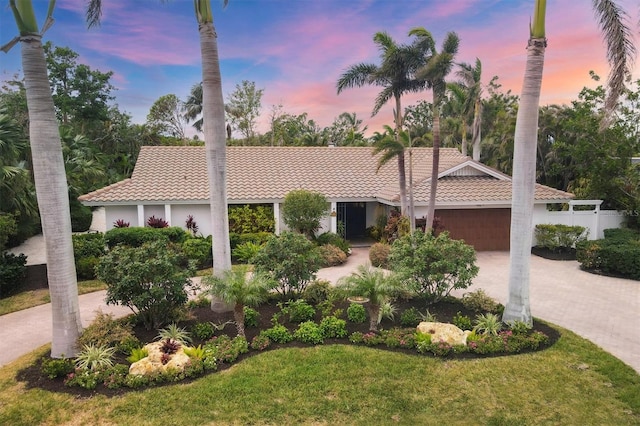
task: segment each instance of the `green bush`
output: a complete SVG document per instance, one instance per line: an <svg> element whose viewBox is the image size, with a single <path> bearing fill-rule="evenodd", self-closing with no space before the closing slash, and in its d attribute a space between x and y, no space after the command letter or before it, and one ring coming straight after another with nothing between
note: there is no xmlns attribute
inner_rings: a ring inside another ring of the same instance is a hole
<svg viewBox="0 0 640 426"><path fill-rule="evenodd" d="M110 249L118 245L123 245L131 247L139 247L146 242L157 241L167 241L180 244L190 235L180 227L153 228L149 227L127 227L125 228L113 228L105 233L105 242Z"/></svg>
<svg viewBox="0 0 640 426"><path fill-rule="evenodd" d="M627 242L633 240L640 240L640 232L629 228L610 228L603 231L605 239L610 241L623 242Z"/></svg>
<svg viewBox="0 0 640 426"><path fill-rule="evenodd" d="M254 233L247 233L239 234L238 239L237 245L248 243L252 243L256 244L261 245L265 244L274 234L270 232L258 232Z"/></svg>
<svg viewBox="0 0 640 426"><path fill-rule="evenodd" d="M316 312L314 308L310 305L303 299L292 301L287 302L285 305L281 305L281 311L283 315L287 315L289 317L289 321L295 323L300 323L311 320L314 318Z"/></svg>
<svg viewBox="0 0 640 426"><path fill-rule="evenodd" d="M71 220L72 232L84 232L88 231L92 223L93 218L93 214L90 208L81 204L81 203L76 200L70 200L70 212Z"/></svg>
<svg viewBox="0 0 640 426"><path fill-rule="evenodd" d="M337 266L342 264L346 262L348 256L338 247L330 244L326 244L318 247L319 254L322 260L322 266L325 267Z"/></svg>
<svg viewBox="0 0 640 426"><path fill-rule="evenodd" d="M16 219L13 215L0 212L0 252L4 251L9 238L17 234L18 230Z"/></svg>
<svg viewBox="0 0 640 426"><path fill-rule="evenodd" d="M212 240L211 235L205 238L199 237L188 237L182 244L182 250L187 258L194 261L198 269L202 269L211 267L213 263L212 258Z"/></svg>
<svg viewBox="0 0 640 426"><path fill-rule="evenodd" d="M473 278L477 275L479 268L475 265L476 259L475 251L472 246L465 244L464 241L450 239L447 232L441 232L437 237L419 230L412 234L406 235L396 240L392 245L389 257L390 266L398 279L420 296L433 303L440 301L455 289L464 289L470 286Z"/></svg>
<svg viewBox="0 0 640 426"><path fill-rule="evenodd" d="M351 303L347 309L347 317L350 322L356 323L360 324L366 322L366 311L363 305L356 303Z"/></svg>
<svg viewBox="0 0 640 426"><path fill-rule="evenodd" d="M268 329L262 331L261 334L263 334L270 339L273 343L288 343L293 340L293 336L285 326L280 324L277 324L272 327Z"/></svg>
<svg viewBox="0 0 640 426"><path fill-rule="evenodd" d="M10 295L20 288L23 283L26 276L26 267L27 257L23 254L16 255L11 253L6 252L1 254L0 255L0 298L2 298Z"/></svg>
<svg viewBox="0 0 640 426"><path fill-rule="evenodd" d="M343 338L347 336L346 321L338 318L334 316L327 316L321 320L320 325L320 329L324 338Z"/></svg>
<svg viewBox="0 0 640 426"><path fill-rule="evenodd" d="M247 327L258 327L259 312L256 310L250 307L246 306L245 305L243 309L244 313L244 325Z"/></svg>
<svg viewBox="0 0 640 426"><path fill-rule="evenodd" d="M320 228L321 219L328 214L329 204L325 196L317 192L301 189L291 191L286 195L281 207L281 211L282 217L286 225L291 229L301 233L310 238L314 236L316 231Z"/></svg>
<svg viewBox="0 0 640 426"><path fill-rule="evenodd" d="M158 328L165 323L169 323L177 319L181 310L187 302L187 288L193 285L188 277L193 276L195 269L192 263L186 269L182 267L184 260L183 255L162 241L156 241L137 247L117 246L101 259L97 268L97 277L107 284L107 304L119 304L131 308L137 315L147 329Z"/></svg>
<svg viewBox="0 0 640 426"><path fill-rule="evenodd" d="M315 277L321 261L315 245L301 234L290 232L284 232L279 236L271 236L264 247L254 258L255 272L266 274L278 283L277 292L283 296L285 300L300 296L304 291L306 287Z"/></svg>
<svg viewBox="0 0 640 426"><path fill-rule="evenodd" d="M76 265L76 274L78 279L83 280L92 280L96 278L96 274L95 269L100 259L97 257L90 256L92 257L87 257L76 260L75 267Z"/></svg>
<svg viewBox="0 0 640 426"><path fill-rule="evenodd" d="M260 334L255 336L252 340L250 346L252 349L261 351L266 349L271 345L271 341L265 334L261 332Z"/></svg>
<svg viewBox="0 0 640 426"><path fill-rule="evenodd" d="M462 303L465 308L477 312L481 312L496 313L498 310L498 303L486 294L483 289L479 289L473 292L465 293L462 298Z"/></svg>
<svg viewBox="0 0 640 426"><path fill-rule="evenodd" d="M215 334L214 325L210 322L199 322L192 327L191 332L197 339L204 341L210 339Z"/></svg>
<svg viewBox="0 0 640 426"><path fill-rule="evenodd" d="M303 299L310 303L317 304L333 298L333 289L330 282L325 280L316 280L308 285L303 294Z"/></svg>
<svg viewBox="0 0 640 426"><path fill-rule="evenodd" d="M388 268L388 259L391 247L389 244L381 243L375 243L370 247L369 252L369 259L372 265L376 267Z"/></svg>
<svg viewBox="0 0 640 426"><path fill-rule="evenodd" d="M98 311L92 323L84 329L77 342L77 346L81 347L89 345L115 347L120 352L124 354L129 354L131 346L136 347L140 345L133 333L133 326L125 319L115 319L113 314L108 314Z"/></svg>
<svg viewBox="0 0 640 426"><path fill-rule="evenodd" d="M451 323L462 330L473 330L472 321L468 316L464 315L460 312L457 312L455 316L454 316Z"/></svg>
<svg viewBox="0 0 640 426"><path fill-rule="evenodd" d="M351 251L351 247L348 241L341 236L335 233L330 232L326 232L321 234L315 238L316 243L320 246L330 244L340 249L347 257Z"/></svg>
<svg viewBox="0 0 640 426"><path fill-rule="evenodd" d="M44 376L50 379L53 379L67 376L68 374L73 372L76 369L72 360L67 358L57 359L47 358L49 359L43 359L41 366L41 371Z"/></svg>
<svg viewBox="0 0 640 426"><path fill-rule="evenodd" d="M232 205L228 207L229 229L230 233L242 234L253 233L273 233L275 228L275 222L272 205Z"/></svg>
<svg viewBox="0 0 640 426"><path fill-rule="evenodd" d="M538 246L554 251L561 251L575 248L578 243L587 239L588 231L586 228L579 226L571 226L559 224L538 224L535 228L535 235Z"/></svg>
<svg viewBox="0 0 640 426"><path fill-rule="evenodd" d="M605 238L600 240L590 241L584 241L577 245L576 258L581 264L582 268L589 270L599 270L605 273L633 279L640 280L640 233L626 228L610 229L605 230Z"/></svg>
<svg viewBox="0 0 640 426"><path fill-rule="evenodd" d="M245 242L240 244L239 244L232 250L232 254L234 259L242 263L251 263L253 259L258 253L262 249L262 245L257 243L249 242Z"/></svg>
<svg viewBox="0 0 640 426"><path fill-rule="evenodd" d="M315 345L324 343L324 339L322 331L319 325L312 321L307 321L301 323L295 331L293 335L295 339L301 342Z"/></svg>
<svg viewBox="0 0 640 426"><path fill-rule="evenodd" d="M421 321L421 317L419 312L414 306L403 311L400 316L400 324L405 327L416 327Z"/></svg>
<svg viewBox="0 0 640 426"><path fill-rule="evenodd" d="M104 234L100 233L89 233L87 234L77 234L72 236L74 254L75 260L89 257L102 257L106 252L106 250Z"/></svg>

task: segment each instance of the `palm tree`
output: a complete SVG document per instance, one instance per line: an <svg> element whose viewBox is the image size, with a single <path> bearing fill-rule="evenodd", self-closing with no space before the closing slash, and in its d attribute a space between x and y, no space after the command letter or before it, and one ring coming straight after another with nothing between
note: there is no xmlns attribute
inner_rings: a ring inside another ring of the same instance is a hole
<svg viewBox="0 0 640 426"><path fill-rule="evenodd" d="M66 178L61 144L55 110L48 78L42 39L42 33L51 25L54 1L50 2L47 18L41 32L38 26L31 0L10 0L10 4L20 35L15 41L20 42L22 61L29 114L29 131L35 187L45 241L48 280L52 309L52 322L53 328L51 356L55 358L74 356L76 352L76 341L82 329L78 300L77 282L71 234L71 221Z"/></svg>
<svg viewBox="0 0 640 426"><path fill-rule="evenodd" d="M427 87L431 88L433 93L433 143L432 166L430 196L426 219L426 228L428 229L432 227L434 217L439 164L440 132L440 107L446 91L447 86L445 80L453 65L453 61L459 46L459 38L455 32L448 32L439 54L435 48L435 44L431 35L427 30L421 27L410 30L409 35L416 37L415 45L418 53L424 55L424 64L416 72L416 78L425 82Z"/></svg>
<svg viewBox="0 0 640 426"><path fill-rule="evenodd" d="M481 81L482 65L480 60L477 58L474 66L466 63L459 64L460 70L456 73L460 80L460 84L466 91L468 107L467 111L473 111L472 138L473 155L472 158L477 161L480 161L481 146L482 106L482 88Z"/></svg>
<svg viewBox="0 0 640 426"><path fill-rule="evenodd" d="M532 323L529 294L530 276L530 254L532 238L532 224L536 169L536 155L538 128L539 100L545 53L547 43L545 29L546 0L536 0L527 49L527 60L515 131L512 190L509 290L509 297L502 318L504 322L522 321L528 324ZM615 108L618 99L624 88L625 78L630 75L630 67L635 51L630 30L625 24L626 14L613 0L594 0L593 5L597 14L607 47L607 58L612 69L608 81L608 92L605 109L610 112Z"/></svg>
<svg viewBox="0 0 640 426"><path fill-rule="evenodd" d="M369 330L377 331L377 329L380 307L383 303L398 292L400 284L386 276L381 269L372 267L371 265L360 265L357 270L350 275L342 278L338 282L338 288L350 296L355 296L364 297L370 300L366 304L370 320Z"/></svg>
<svg viewBox="0 0 640 426"><path fill-rule="evenodd" d="M202 132L203 127L202 110L202 84L201 82L194 85L191 89L189 95L183 105L184 118L188 121L193 121L193 126L198 132Z"/></svg>
<svg viewBox="0 0 640 426"><path fill-rule="evenodd" d="M215 277L211 276L203 278L204 283L210 286L210 293L224 302L233 306L234 318L239 336L245 337L244 318L244 306L256 306L265 301L270 290L275 287L275 283L264 276L252 273L249 273L247 265L231 270L225 271L222 277Z"/></svg>
<svg viewBox="0 0 640 426"><path fill-rule="evenodd" d="M399 45L385 32L377 32L373 39L380 51L381 65L361 63L352 66L341 75L337 83L337 91L339 95L345 88L360 87L367 85L383 87L382 91L377 96L372 113L374 117L384 105L393 97L395 104L394 110L395 134L397 138L402 128L403 122L401 100L402 95L409 92L417 92L422 88L422 84L413 78L413 73L416 65L412 60L408 46ZM407 215L407 203L406 182L401 188L401 208L402 214Z"/></svg>

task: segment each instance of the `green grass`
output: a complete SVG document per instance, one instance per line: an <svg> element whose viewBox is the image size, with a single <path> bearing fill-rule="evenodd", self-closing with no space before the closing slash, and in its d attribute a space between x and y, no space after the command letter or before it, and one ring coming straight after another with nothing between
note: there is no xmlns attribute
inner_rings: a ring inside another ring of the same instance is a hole
<svg viewBox="0 0 640 426"><path fill-rule="evenodd" d="M342 345L283 349L264 353L248 359L225 371L212 374L187 384L179 384L131 392L119 397L94 396L86 399L34 389L28 390L14 379L17 370L31 362L46 349L24 357L12 365L0 369L0 424L23 425L42 424L105 425L118 424L154 425L161 424L190 425L201 424L329 424L514 425L532 425L543 424L640 425L640 376L621 362L589 342L563 329L562 337L551 349L531 354L468 360L447 360L401 354L371 348Z"/></svg>
<svg viewBox="0 0 640 426"><path fill-rule="evenodd" d="M22 292L17 294L0 300L0 315L2 315L18 311L51 302L48 289L39 289ZM97 280L78 281L78 294L84 294L107 289L104 282Z"/></svg>

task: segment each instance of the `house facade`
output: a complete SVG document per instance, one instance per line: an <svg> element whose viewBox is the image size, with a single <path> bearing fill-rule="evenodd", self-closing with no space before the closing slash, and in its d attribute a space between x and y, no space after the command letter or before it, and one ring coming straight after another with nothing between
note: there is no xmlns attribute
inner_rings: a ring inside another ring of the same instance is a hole
<svg viewBox="0 0 640 426"><path fill-rule="evenodd" d="M227 147L227 197L229 205L260 204L273 205L277 233L285 229L280 213L280 206L288 192L299 188L322 193L330 203L329 213L323 222L321 232L342 230L348 240L364 236L366 228L374 225L379 217L400 206L397 161L393 160L378 169L379 156L374 156L371 147ZM193 216L204 236L210 234L209 191L204 147L158 147L144 146L141 150L132 177L80 197L80 201L87 206L104 206L108 231L118 219L129 222L131 226L144 226L149 216L161 217L171 225L184 227L188 216ZM449 231L453 238L460 238L475 246L477 250L506 250L509 246L511 195L511 178L466 156L451 148L440 149L440 162L435 214L441 227ZM411 167L408 155L406 169L412 168L415 215L418 219L426 215L431 182L432 148L412 148ZM546 211L547 203L566 203L572 198L571 194L537 184L535 196L536 211Z"/></svg>

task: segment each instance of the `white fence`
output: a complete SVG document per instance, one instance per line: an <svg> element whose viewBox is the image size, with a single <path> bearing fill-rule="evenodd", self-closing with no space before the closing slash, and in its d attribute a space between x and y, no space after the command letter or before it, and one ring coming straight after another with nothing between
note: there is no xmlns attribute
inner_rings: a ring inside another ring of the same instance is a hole
<svg viewBox="0 0 640 426"><path fill-rule="evenodd" d="M610 210L599 210L601 200L577 200L570 202L569 211L557 211L537 210L534 215L534 226L538 224L562 224L572 226L583 226L589 230L589 239L592 240L604 238L604 230L611 228L619 228L625 220L625 212ZM592 210L573 210L574 205L589 205L595 208Z"/></svg>

